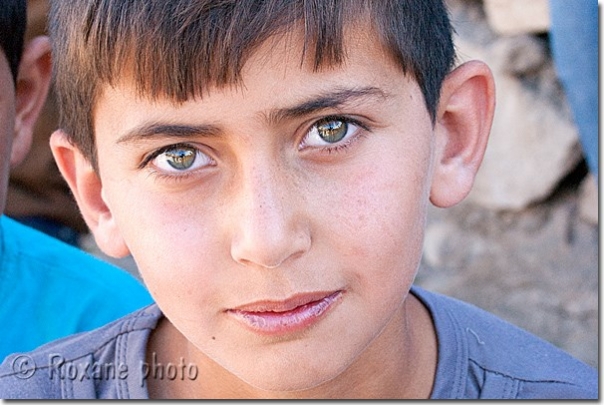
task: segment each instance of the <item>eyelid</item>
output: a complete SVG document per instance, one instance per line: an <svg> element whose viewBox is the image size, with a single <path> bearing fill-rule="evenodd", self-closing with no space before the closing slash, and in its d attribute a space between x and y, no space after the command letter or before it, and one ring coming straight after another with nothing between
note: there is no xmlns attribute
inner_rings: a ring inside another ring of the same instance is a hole
<svg viewBox="0 0 604 405"><path fill-rule="evenodd" d="M346 115L333 114L322 117L313 121L309 128L306 131L299 145L299 150L310 149L320 149L328 152L348 145L349 142L360 136L359 129L364 131L370 131L370 128L360 120ZM311 146L306 147L305 143L313 128L315 128L323 123L329 122L330 121L341 121L347 124L356 126L359 128L354 134L350 135L339 141L330 145L326 145L321 147Z"/></svg>
<svg viewBox="0 0 604 405"><path fill-rule="evenodd" d="M311 128L325 122L334 121L341 121L346 123L355 125L365 130L369 131L369 127L360 120L349 116L343 115L334 114L332 115L328 115L315 121L311 126Z"/></svg>
<svg viewBox="0 0 604 405"><path fill-rule="evenodd" d="M142 161L138 167L139 170L149 166L152 161L162 154L169 150L179 148L189 148L201 153L205 154L210 160L214 160L210 156L199 148L189 143L180 143L170 144L159 148L155 150L144 156Z"/></svg>

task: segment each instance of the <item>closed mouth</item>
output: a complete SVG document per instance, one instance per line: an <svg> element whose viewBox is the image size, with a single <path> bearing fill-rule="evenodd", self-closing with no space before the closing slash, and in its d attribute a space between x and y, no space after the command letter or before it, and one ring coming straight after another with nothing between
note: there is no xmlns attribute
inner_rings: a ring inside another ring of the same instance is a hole
<svg viewBox="0 0 604 405"><path fill-rule="evenodd" d="M327 293L323 292L319 293L303 294L298 295L290 299L282 301L260 301L226 311L250 329L265 334L280 334L294 332L308 327L316 322L341 299L344 291L339 290Z"/></svg>

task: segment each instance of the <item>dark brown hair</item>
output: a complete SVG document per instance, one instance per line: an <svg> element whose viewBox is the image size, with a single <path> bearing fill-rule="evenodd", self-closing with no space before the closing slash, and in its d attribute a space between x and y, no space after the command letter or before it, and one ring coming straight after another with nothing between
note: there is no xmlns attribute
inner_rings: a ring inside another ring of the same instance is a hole
<svg viewBox="0 0 604 405"><path fill-rule="evenodd" d="M26 17L26 0L0 0L0 48L4 53L9 64L13 78L16 84L19 65L22 55L27 18Z"/></svg>
<svg viewBox="0 0 604 405"><path fill-rule="evenodd" d="M132 77L140 93L152 97L163 96L178 102L200 95L209 88L238 83L244 62L256 48L269 38L291 31L294 25L303 27L305 38L304 53L314 58L314 69L340 64L344 59L344 26L367 17L385 47L400 66L403 74L410 74L416 79L423 93L427 108L433 119L442 81L454 64L455 54L452 39L452 29L447 11L442 0L93 0L54 0L49 15L49 30L53 44L54 76L58 100L61 110L60 126L71 137L71 141L95 164L95 147L92 114L100 85L113 84L125 75Z"/></svg>

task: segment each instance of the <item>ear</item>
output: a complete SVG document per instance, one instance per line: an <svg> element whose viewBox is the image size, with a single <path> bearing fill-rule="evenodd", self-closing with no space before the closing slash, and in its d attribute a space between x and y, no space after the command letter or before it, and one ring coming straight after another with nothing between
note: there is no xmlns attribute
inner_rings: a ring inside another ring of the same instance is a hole
<svg viewBox="0 0 604 405"><path fill-rule="evenodd" d="M91 163L81 152L77 147L70 142L68 137L62 130L57 130L51 135L50 146L55 160L59 169L70 188L79 207L83 217L95 238L96 243L105 254L115 258L122 258L130 254L129 250L122 237L111 211L105 201L103 194L103 188L101 180Z"/></svg>
<svg viewBox="0 0 604 405"><path fill-rule="evenodd" d="M51 60L49 39L45 35L31 39L25 46L18 72L15 92L16 102L16 109L13 145L11 152L11 166L15 166L24 159L31 146L33 132L36 121L48 95L51 75Z"/></svg>
<svg viewBox="0 0 604 405"><path fill-rule="evenodd" d="M493 76L486 64L478 61L470 61L459 66L446 77L443 84L435 122L435 157L430 200L435 206L444 208L452 206L463 200L471 190L475 177L484 155L492 123L495 106L495 93Z"/></svg>

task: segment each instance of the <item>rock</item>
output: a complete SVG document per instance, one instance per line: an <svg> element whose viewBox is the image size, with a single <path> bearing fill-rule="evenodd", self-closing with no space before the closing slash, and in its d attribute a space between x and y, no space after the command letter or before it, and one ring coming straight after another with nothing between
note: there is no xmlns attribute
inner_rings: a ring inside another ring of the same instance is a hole
<svg viewBox="0 0 604 405"><path fill-rule="evenodd" d="M549 56L547 46L544 41L530 35L521 35L512 37L502 37L492 43L490 50L493 60L497 61L497 65L503 73L516 77L521 77L531 75L538 75L542 70L547 68L548 58Z"/></svg>
<svg viewBox="0 0 604 405"><path fill-rule="evenodd" d="M424 250L423 257L429 265L436 267L441 266L445 263L444 254L447 242L453 237L454 237L457 230L446 222L440 222L427 226L424 238Z"/></svg>
<svg viewBox="0 0 604 405"><path fill-rule="evenodd" d="M581 219L592 225L598 225L599 219L599 215L598 210L599 206L598 187L596 178L590 173L581 183L579 191L580 194L579 199L579 212Z"/></svg>
<svg viewBox="0 0 604 405"><path fill-rule="evenodd" d="M548 0L484 0L484 7L486 15L490 25L495 32L502 35L514 35L528 33L540 33L548 31L550 24Z"/></svg>
<svg viewBox="0 0 604 405"><path fill-rule="evenodd" d="M526 36L498 37L490 44L476 44L471 37L459 36L455 38L458 51L464 60L481 59L490 66L496 82L496 110L487 150L472 191L467 199L483 206L497 210L520 210L533 203L547 198L561 180L582 158L577 131L567 104L557 80L551 59L545 54L547 47L536 39Z"/></svg>

